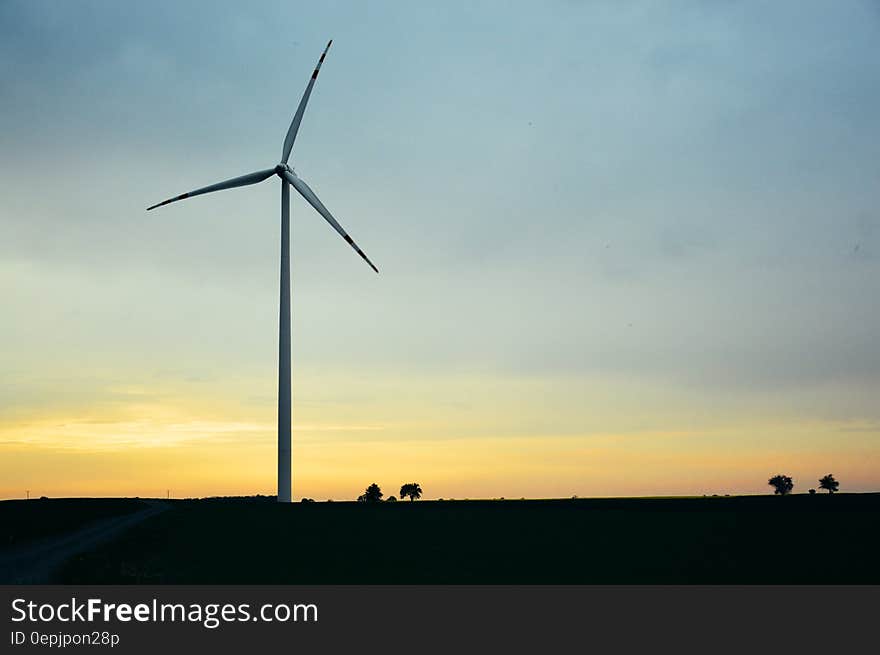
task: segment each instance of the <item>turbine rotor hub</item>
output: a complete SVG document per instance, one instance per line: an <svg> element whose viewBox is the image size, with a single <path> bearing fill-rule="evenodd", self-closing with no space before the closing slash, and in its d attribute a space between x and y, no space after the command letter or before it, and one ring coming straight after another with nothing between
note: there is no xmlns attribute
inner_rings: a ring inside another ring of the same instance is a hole
<svg viewBox="0 0 880 655"><path fill-rule="evenodd" d="M288 164L284 163L280 163L275 166L274 172L279 175L286 171L291 173L292 169Z"/></svg>

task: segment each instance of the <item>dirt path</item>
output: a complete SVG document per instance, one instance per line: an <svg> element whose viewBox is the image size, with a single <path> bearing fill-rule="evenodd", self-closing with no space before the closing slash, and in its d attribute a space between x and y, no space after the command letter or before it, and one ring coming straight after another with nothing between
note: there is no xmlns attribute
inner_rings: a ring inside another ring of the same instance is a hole
<svg viewBox="0 0 880 655"><path fill-rule="evenodd" d="M101 520L90 523L76 531L30 543L7 551L0 551L0 584L44 584L49 582L52 574L57 567L75 555L88 551L118 535L135 525L166 510L169 504L161 501L143 501L148 506L135 513Z"/></svg>

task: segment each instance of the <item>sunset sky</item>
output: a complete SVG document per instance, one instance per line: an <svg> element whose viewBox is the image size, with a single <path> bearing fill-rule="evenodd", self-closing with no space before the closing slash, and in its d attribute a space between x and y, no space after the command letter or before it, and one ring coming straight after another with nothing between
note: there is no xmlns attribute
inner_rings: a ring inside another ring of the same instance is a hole
<svg viewBox="0 0 880 655"><path fill-rule="evenodd" d="M260 2L69 2L4 0L0 13L0 498L81 495L200 496L275 492L279 234L278 181L192 199L147 214L144 208L175 194L276 164L290 119L326 40L334 39L302 124L291 162L380 269L378 277L300 197L293 197L293 497L353 499L372 481L394 495L403 482L419 481L428 498L528 497L767 493L770 475L788 473L801 493L832 471L845 491L880 491L880 5L876 2L459 2Z"/></svg>

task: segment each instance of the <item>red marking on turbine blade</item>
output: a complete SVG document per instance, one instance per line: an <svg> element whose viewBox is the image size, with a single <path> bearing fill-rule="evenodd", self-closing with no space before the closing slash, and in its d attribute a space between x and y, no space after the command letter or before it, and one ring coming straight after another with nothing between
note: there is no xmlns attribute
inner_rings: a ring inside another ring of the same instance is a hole
<svg viewBox="0 0 880 655"><path fill-rule="evenodd" d="M369 259L366 255L353 241L351 237L345 233L344 238L356 251L370 266L378 275L378 270Z"/></svg>
<svg viewBox="0 0 880 655"><path fill-rule="evenodd" d="M175 197L171 198L161 202L157 204L147 208L147 211L163 206L178 200L184 199L190 197L190 193L186 193Z"/></svg>
<svg viewBox="0 0 880 655"><path fill-rule="evenodd" d="M362 257L374 271L378 274L378 270L375 266L363 252L358 249L358 252Z"/></svg>

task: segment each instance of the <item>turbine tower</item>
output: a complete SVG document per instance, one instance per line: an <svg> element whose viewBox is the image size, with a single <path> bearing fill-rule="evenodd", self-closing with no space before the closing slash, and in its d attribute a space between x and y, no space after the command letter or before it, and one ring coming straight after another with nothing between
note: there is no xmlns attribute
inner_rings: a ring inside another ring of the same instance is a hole
<svg viewBox="0 0 880 655"><path fill-rule="evenodd" d="M284 140L281 162L272 168L255 172L197 189L169 199L147 208L148 211L167 204L188 198L217 191L256 184L276 175L281 179L281 237L278 404L278 440L277 501L287 503L291 502L291 362L290 339L290 275L289 234L290 212L289 186L293 186L366 262L378 274L378 270L332 215L309 186L295 172L288 162L309 98L323 62L331 44L332 40L327 45L319 60L309 81Z"/></svg>

